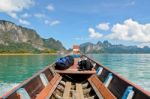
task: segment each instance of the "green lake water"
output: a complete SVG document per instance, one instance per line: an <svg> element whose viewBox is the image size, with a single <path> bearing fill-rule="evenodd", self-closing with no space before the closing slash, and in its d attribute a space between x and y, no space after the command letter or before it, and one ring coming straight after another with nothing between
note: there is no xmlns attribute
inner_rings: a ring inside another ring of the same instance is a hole
<svg viewBox="0 0 150 99"><path fill-rule="evenodd" d="M8 90L21 82L26 79L30 77L37 72L42 69L46 66L52 63L58 58L61 56L53 55L21 55L11 56L7 55L9 56L0 56L0 91L0 95ZM106 66L119 74L125 78L136 84L140 86L146 90L150 91L150 54L91 54L87 55L99 62L105 66Z"/></svg>
<svg viewBox="0 0 150 99"><path fill-rule="evenodd" d="M61 56L51 55L52 56L48 55L28 55L22 56L24 55L19 55L15 56L11 55L12 56L0 56L0 80L1 82L10 83L19 83L31 76L40 70L52 63L59 57Z"/></svg>
<svg viewBox="0 0 150 99"><path fill-rule="evenodd" d="M150 54L90 54L92 55L87 55L89 56L95 60L99 62L103 65L114 71L125 78L138 85L144 89L150 92Z"/></svg>

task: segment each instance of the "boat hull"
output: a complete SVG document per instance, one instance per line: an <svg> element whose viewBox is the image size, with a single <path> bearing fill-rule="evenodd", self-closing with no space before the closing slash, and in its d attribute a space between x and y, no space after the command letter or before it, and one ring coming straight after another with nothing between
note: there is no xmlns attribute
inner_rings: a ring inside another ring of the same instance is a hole
<svg viewBox="0 0 150 99"><path fill-rule="evenodd" d="M56 70L55 67L55 63L52 63L54 64L48 66L34 75L30 78L23 82L19 85L3 95L0 99L20 99L23 97L27 97L30 99L71 99L69 98L76 99L86 99L84 98L91 99L100 99L98 98L107 99L127 99L126 95L127 96L132 97L131 99L150 99L150 93L144 90L138 86L123 78L116 73L90 58L84 55L83 55L79 58L75 58L75 61L73 65L69 68L65 70ZM80 71L78 69L78 62L80 58L88 59L93 65L94 66L92 70L88 70ZM129 94L126 94L126 91L129 91ZM133 90L128 90L128 88L132 89Z"/></svg>

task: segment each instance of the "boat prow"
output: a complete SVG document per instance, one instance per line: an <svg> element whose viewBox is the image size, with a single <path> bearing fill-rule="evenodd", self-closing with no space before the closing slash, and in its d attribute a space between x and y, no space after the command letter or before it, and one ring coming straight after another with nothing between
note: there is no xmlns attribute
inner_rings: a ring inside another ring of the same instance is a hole
<svg viewBox="0 0 150 99"><path fill-rule="evenodd" d="M118 99L150 99L150 93L145 91L137 86L126 80L117 74L105 67L86 56L84 55L83 55L77 58L74 58L74 63L72 66L65 70L57 70L55 69L56 63L52 64L53 65L48 66L31 77L10 91L4 94L1 98L2 99ZM85 58L90 61L93 66L94 67L90 70L79 70L78 67L78 62L81 58Z"/></svg>

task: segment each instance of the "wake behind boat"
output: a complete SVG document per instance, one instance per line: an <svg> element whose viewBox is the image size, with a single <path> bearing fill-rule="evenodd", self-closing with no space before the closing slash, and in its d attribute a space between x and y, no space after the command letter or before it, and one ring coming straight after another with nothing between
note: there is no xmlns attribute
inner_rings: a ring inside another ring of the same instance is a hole
<svg viewBox="0 0 150 99"><path fill-rule="evenodd" d="M14 88L10 91L1 96L1 99L118 99L150 99L150 93L146 91L145 91L138 86L126 80L117 74L90 58L85 55L80 55L79 52L80 54L79 45L78 47L77 45L73 47L73 55L70 55L59 59L54 63L48 66L34 75L30 78L23 82L21 84Z"/></svg>

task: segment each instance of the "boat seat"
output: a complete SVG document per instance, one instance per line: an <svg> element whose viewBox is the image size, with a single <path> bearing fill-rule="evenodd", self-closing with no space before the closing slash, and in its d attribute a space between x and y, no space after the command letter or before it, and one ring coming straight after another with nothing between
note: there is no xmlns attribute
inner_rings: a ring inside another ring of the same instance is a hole
<svg viewBox="0 0 150 99"><path fill-rule="evenodd" d="M82 85L77 83L76 86L76 99L84 99L84 95L83 92Z"/></svg>
<svg viewBox="0 0 150 99"><path fill-rule="evenodd" d="M56 70L57 73L64 74L95 74L97 72L94 70L89 70L79 71L76 69L71 69L73 70L69 69L71 70Z"/></svg>
<svg viewBox="0 0 150 99"><path fill-rule="evenodd" d="M88 80L91 85L93 88L95 92L99 98L100 99L118 99L108 90L110 89L107 89L103 83L98 79L96 75L92 75Z"/></svg>
<svg viewBox="0 0 150 99"><path fill-rule="evenodd" d="M71 82L66 82L64 91L63 96L63 98L61 99L69 99L70 97L71 84Z"/></svg>
<svg viewBox="0 0 150 99"><path fill-rule="evenodd" d="M58 74L56 74L48 84L37 96L36 99L45 99L49 98L52 94L53 90L54 91L61 80L63 78Z"/></svg>
<svg viewBox="0 0 150 99"><path fill-rule="evenodd" d="M96 72L96 71L93 67L92 70L85 70L79 71L78 66L78 64L79 58L75 58L74 60L74 64L70 67L68 69L62 70L54 70L58 73L63 74L95 74Z"/></svg>

